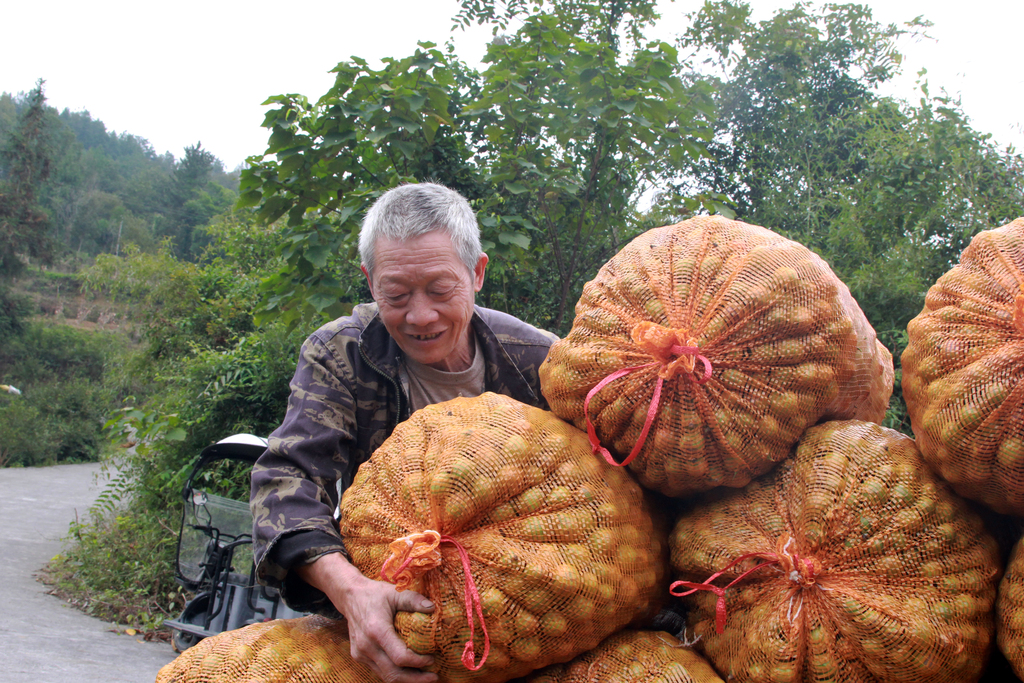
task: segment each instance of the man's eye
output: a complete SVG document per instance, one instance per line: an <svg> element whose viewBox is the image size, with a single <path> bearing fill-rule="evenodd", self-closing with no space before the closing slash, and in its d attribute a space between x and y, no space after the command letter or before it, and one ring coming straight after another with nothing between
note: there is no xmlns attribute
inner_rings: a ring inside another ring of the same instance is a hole
<svg viewBox="0 0 1024 683"><path fill-rule="evenodd" d="M444 298L452 295L456 288L454 285L449 287L439 287L433 288L429 291L429 295L434 298Z"/></svg>
<svg viewBox="0 0 1024 683"><path fill-rule="evenodd" d="M400 304L404 302L409 298L407 292L402 294L385 294L384 298L389 304L396 305Z"/></svg>

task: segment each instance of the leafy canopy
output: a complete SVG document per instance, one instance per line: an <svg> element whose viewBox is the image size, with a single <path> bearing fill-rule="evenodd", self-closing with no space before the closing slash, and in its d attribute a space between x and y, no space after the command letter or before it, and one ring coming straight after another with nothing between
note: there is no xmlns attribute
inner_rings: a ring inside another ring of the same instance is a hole
<svg viewBox="0 0 1024 683"><path fill-rule="evenodd" d="M356 237L363 212L378 195L400 183L434 180L465 194L478 213L491 274L482 294L484 302L544 326L562 330L584 280L642 226L635 207L642 192L669 169L679 169L701 154L709 135L710 92L702 82L688 82L676 48L663 42L634 47L628 55L620 53L616 17L630 16L638 26L653 15L645 3L614 2L602 4L558 3L520 18L521 28L490 43L481 73L427 42L405 59L386 59L380 70L357 58L337 65L335 85L315 103L298 94L272 96L264 125L271 130L267 152L252 158L242 175L240 204L255 207L263 221L287 221L281 254L287 265L264 283L262 319L279 318L292 325L309 316L336 317L366 294L356 276ZM490 13L469 8L461 20L491 20ZM571 8L586 6L590 11L574 13ZM338 277L351 272L354 283Z"/></svg>

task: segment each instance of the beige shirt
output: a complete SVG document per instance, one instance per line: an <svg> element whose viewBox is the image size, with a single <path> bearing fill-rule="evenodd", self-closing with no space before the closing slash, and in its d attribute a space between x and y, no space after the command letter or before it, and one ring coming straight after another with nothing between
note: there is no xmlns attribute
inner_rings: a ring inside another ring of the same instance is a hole
<svg viewBox="0 0 1024 683"><path fill-rule="evenodd" d="M428 405L445 401L461 396L468 397L480 396L484 391L485 369L483 354L474 334L473 362L467 370L456 372L446 372L420 363L404 355L399 370L402 380L409 388L411 410L415 411Z"/></svg>

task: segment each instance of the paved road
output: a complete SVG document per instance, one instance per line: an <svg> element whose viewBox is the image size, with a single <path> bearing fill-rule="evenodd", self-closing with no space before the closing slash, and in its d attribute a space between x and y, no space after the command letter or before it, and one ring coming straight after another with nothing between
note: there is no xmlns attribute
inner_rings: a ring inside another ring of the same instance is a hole
<svg viewBox="0 0 1024 683"><path fill-rule="evenodd" d="M23 469L0 469L0 593L0 683L153 683L160 668L176 656L170 645L111 632L109 623L88 616L45 592L46 588L32 576L61 550L63 537L77 514L82 517L102 489L94 480L100 465L85 464Z"/></svg>

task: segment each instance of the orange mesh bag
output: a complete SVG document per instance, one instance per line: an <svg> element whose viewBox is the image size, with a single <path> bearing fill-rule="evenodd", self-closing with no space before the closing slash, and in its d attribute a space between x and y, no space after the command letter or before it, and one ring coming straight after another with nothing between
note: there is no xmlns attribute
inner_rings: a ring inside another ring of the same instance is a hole
<svg viewBox="0 0 1024 683"><path fill-rule="evenodd" d="M1018 677L1024 677L1024 539L1016 543L1009 559L1006 570L999 587L996 609L997 616L996 623L997 644Z"/></svg>
<svg viewBox="0 0 1024 683"><path fill-rule="evenodd" d="M410 649L435 656L433 668L441 681L484 680L499 683L553 663L567 661L636 619L655 614L667 588L667 537L658 533L642 490L629 474L592 457L586 435L550 413L497 394L487 393L479 397L456 399L421 409L400 425L361 468L341 502L341 532L354 565L367 576L393 581L399 590L412 589L428 597L436 606L432 614L399 612L395 627Z"/></svg>
<svg viewBox="0 0 1024 683"><path fill-rule="evenodd" d="M346 622L331 620L317 616L261 622L206 638L184 652L158 671L156 683L235 683L241 681L258 681L262 683L372 683L380 680L369 668L351 658Z"/></svg>
<svg viewBox="0 0 1024 683"><path fill-rule="evenodd" d="M522 683L723 683L708 662L673 636L665 632L625 630L608 638L594 649L577 657L569 663L552 665L521 679Z"/></svg>
<svg viewBox="0 0 1024 683"><path fill-rule="evenodd" d="M960 262L929 288L922 312L908 324L908 345L902 356L902 388L913 430L924 458L963 496L982 502L998 512L1024 516L1024 217L1000 228L978 233L961 255Z"/></svg>
<svg viewBox="0 0 1024 683"><path fill-rule="evenodd" d="M554 413L589 431L596 449L611 461L611 453L623 460L647 487L676 497L722 485L740 487L784 458L806 428L824 418L882 420L892 389L892 359L846 288L823 260L801 245L763 228L718 217L702 217L645 232L616 254L584 288L570 335L553 345L540 370L542 390Z"/></svg>
<svg viewBox="0 0 1024 683"><path fill-rule="evenodd" d="M738 681L961 682L978 680L990 651L994 627L993 608L1000 569L997 543L986 532L979 517L924 465L913 440L897 432L867 422L843 421L814 426L801 439L792 458L741 490L727 492L680 517L670 537L671 562L680 580L671 587L692 609L687 620L699 639L696 645L725 678Z"/></svg>

